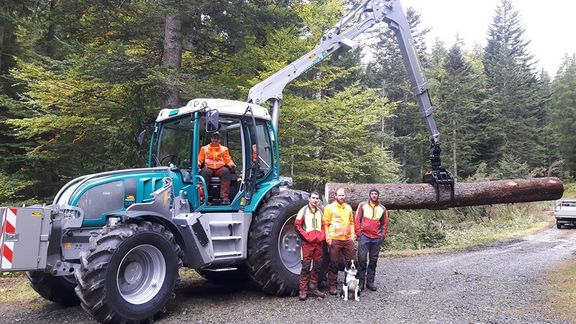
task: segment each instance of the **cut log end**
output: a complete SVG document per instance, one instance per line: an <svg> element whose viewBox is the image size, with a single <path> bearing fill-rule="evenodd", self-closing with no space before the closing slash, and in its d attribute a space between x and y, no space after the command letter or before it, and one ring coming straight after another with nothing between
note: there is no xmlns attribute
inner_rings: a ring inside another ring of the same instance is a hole
<svg viewBox="0 0 576 324"><path fill-rule="evenodd" d="M325 193L328 201L333 201L337 188L344 188L346 192L346 200L354 209L360 202L368 200L369 190L374 187L379 190L381 203L391 210L404 209L439 209L455 207L473 206L555 200L562 197L564 189L562 181L557 178L534 178L530 179L513 179L493 181L473 182L457 182L454 187L454 196L452 200L450 186L440 186L438 191L431 185L426 183L410 184L401 183L387 184L363 184L341 183L326 183Z"/></svg>

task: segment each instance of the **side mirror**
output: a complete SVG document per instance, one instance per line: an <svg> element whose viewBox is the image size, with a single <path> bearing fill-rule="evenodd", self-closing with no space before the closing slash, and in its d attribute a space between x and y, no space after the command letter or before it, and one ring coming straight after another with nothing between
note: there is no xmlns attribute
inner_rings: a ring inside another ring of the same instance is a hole
<svg viewBox="0 0 576 324"><path fill-rule="evenodd" d="M208 110L206 116L206 132L213 132L218 131L220 127L219 118L219 112L216 110Z"/></svg>
<svg viewBox="0 0 576 324"><path fill-rule="evenodd" d="M143 146L146 134L146 129L144 129L138 134L137 139L137 143L140 145L138 146Z"/></svg>

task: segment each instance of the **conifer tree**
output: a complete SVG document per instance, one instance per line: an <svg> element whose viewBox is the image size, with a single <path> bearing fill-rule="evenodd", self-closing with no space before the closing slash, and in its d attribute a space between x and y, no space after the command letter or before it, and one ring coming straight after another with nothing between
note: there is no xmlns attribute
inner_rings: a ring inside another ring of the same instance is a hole
<svg viewBox="0 0 576 324"><path fill-rule="evenodd" d="M438 76L437 85L434 92L438 105L437 117L440 133L443 134L442 141L446 156L445 164L456 177L463 179L473 174L479 162L479 136L484 130L482 121L477 118L483 83L482 71L477 71L463 51L461 41L457 39L453 46L446 53L442 65L442 73Z"/></svg>
<svg viewBox="0 0 576 324"><path fill-rule="evenodd" d="M533 70L534 60L527 48L529 41L525 39L518 11L514 10L511 0L502 0L498 6L488 33L488 41L485 51L483 61L487 82L487 86L490 93L488 100L483 108L485 115L490 116L488 120L492 122L492 132L485 139L482 155L487 162L494 162L507 154L527 163L531 168L540 167L547 164L542 142L539 137L546 113L544 105L546 98L542 98L539 79Z"/></svg>
<svg viewBox="0 0 576 324"><path fill-rule="evenodd" d="M551 109L552 111L551 124L554 131L554 141L557 143L560 156L564 161L563 169L565 177L574 178L576 174L576 144L576 55L572 54L571 56L565 56L564 60L558 71L556 76L552 84L552 92Z"/></svg>

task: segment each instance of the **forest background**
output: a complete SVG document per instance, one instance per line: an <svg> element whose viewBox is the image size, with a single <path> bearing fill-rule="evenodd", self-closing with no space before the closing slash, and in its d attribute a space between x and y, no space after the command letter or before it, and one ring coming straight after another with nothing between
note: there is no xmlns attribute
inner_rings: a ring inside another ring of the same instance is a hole
<svg viewBox="0 0 576 324"><path fill-rule="evenodd" d="M147 147L137 145L136 133L150 127L161 108L184 106L189 99L207 97L246 100L249 88L316 46L323 32L336 24L354 1L330 0L226 0L48 0L2 0L0 6L0 205L48 202L65 183L78 176L103 171L146 166ZM546 72L535 69L536 55L529 53L520 17L511 0L502 0L485 26L487 46L466 50L458 37L449 45L439 41L427 49L424 39L431 27L420 24L421 13L407 7L407 13L418 53L430 87L437 125L442 135L442 162L461 182L556 175L568 184L576 174L576 56L567 54L553 79ZM279 130L283 175L293 177L296 189L323 191L325 182L419 182L430 164L426 158L429 146L428 133L413 95L392 30L381 23L366 36L371 56L359 49L328 59L289 85L284 94ZM451 214L461 222L472 216L493 214L489 209L468 208ZM446 215L435 213L424 222L426 228L436 229ZM424 245L433 244L443 232L424 230Z"/></svg>

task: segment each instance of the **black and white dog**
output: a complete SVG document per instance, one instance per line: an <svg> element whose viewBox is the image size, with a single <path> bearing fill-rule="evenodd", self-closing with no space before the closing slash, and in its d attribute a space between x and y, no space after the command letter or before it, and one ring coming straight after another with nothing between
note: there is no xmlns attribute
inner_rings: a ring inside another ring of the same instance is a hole
<svg viewBox="0 0 576 324"><path fill-rule="evenodd" d="M342 291L341 295L346 302L349 297L349 293L353 293L355 301L360 301L359 294L359 280L357 277L357 270L353 259L346 266L344 272L344 282L342 287Z"/></svg>

